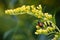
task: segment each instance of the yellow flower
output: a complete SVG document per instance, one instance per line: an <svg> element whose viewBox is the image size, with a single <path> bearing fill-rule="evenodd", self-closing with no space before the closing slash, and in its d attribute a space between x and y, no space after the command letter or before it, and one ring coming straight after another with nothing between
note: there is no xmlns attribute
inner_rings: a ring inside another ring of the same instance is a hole
<svg viewBox="0 0 60 40"><path fill-rule="evenodd" d="M38 18L42 18L42 16L38 15Z"/></svg>
<svg viewBox="0 0 60 40"><path fill-rule="evenodd" d="M52 18L52 15L48 15L49 18Z"/></svg>
<svg viewBox="0 0 60 40"><path fill-rule="evenodd" d="M50 25L50 21L47 21L48 25Z"/></svg>
<svg viewBox="0 0 60 40"><path fill-rule="evenodd" d="M11 8L10 10L6 10L5 13L8 14L12 14L13 12L13 10Z"/></svg>
<svg viewBox="0 0 60 40"><path fill-rule="evenodd" d="M46 21L49 19L45 18L43 19Z"/></svg>
<svg viewBox="0 0 60 40"><path fill-rule="evenodd" d="M43 29L42 32L43 34L47 34L49 32L45 29Z"/></svg>
<svg viewBox="0 0 60 40"><path fill-rule="evenodd" d="M46 16L44 17L48 17L48 13L43 14Z"/></svg>
<svg viewBox="0 0 60 40"><path fill-rule="evenodd" d="M39 29L40 28L37 24L36 28Z"/></svg>
<svg viewBox="0 0 60 40"><path fill-rule="evenodd" d="M20 8L17 8L12 11L16 12L19 12L20 10Z"/></svg>
<svg viewBox="0 0 60 40"><path fill-rule="evenodd" d="M53 31L55 29L52 27L47 27L47 29L45 30L49 31Z"/></svg>
<svg viewBox="0 0 60 40"><path fill-rule="evenodd" d="M43 29L38 29L40 30L36 30L35 34L47 34L49 32L47 30Z"/></svg>
<svg viewBox="0 0 60 40"><path fill-rule="evenodd" d="M36 35L39 35L37 34L39 33L35 32Z"/></svg>
<svg viewBox="0 0 60 40"><path fill-rule="evenodd" d="M5 13L8 14L8 11L10 10L5 10Z"/></svg>
<svg viewBox="0 0 60 40"><path fill-rule="evenodd" d="M36 13L36 9L35 8L31 10L33 13Z"/></svg>
<svg viewBox="0 0 60 40"><path fill-rule="evenodd" d="M32 9L31 10L34 14L39 12L39 10L37 10L34 6L33 4L31 7Z"/></svg>
<svg viewBox="0 0 60 40"><path fill-rule="evenodd" d="M34 9L36 7L33 5L31 5L31 8Z"/></svg>
<svg viewBox="0 0 60 40"><path fill-rule="evenodd" d="M26 6L26 9L29 10L30 10L30 6Z"/></svg>
<svg viewBox="0 0 60 40"><path fill-rule="evenodd" d="M38 15L42 17L43 16L44 16L42 11L38 11Z"/></svg>
<svg viewBox="0 0 60 40"><path fill-rule="evenodd" d="M47 13L45 13L45 17L49 19L53 18L51 17L53 16Z"/></svg>
<svg viewBox="0 0 60 40"><path fill-rule="evenodd" d="M44 23L46 25L47 25L45 21Z"/></svg>
<svg viewBox="0 0 60 40"><path fill-rule="evenodd" d="M38 13L34 13L35 16L38 16Z"/></svg>
<svg viewBox="0 0 60 40"><path fill-rule="evenodd" d="M42 32L42 29L40 29L35 31L39 34L43 33Z"/></svg>
<svg viewBox="0 0 60 40"><path fill-rule="evenodd" d="M37 9L42 10L42 6L40 4L37 8Z"/></svg>
<svg viewBox="0 0 60 40"><path fill-rule="evenodd" d="M33 10L34 15L38 18L42 18L43 14L42 11L40 11L36 9Z"/></svg>
<svg viewBox="0 0 60 40"><path fill-rule="evenodd" d="M26 6L24 5L23 5L20 10L23 11L25 11L26 10Z"/></svg>
<svg viewBox="0 0 60 40"><path fill-rule="evenodd" d="M35 9L35 13L39 13L39 10Z"/></svg>

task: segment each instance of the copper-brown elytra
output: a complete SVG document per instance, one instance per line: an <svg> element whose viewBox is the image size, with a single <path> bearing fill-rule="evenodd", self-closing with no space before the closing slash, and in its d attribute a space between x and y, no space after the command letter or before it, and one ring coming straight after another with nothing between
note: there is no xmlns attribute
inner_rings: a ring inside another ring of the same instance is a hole
<svg viewBox="0 0 60 40"><path fill-rule="evenodd" d="M43 23L38 21L38 26L43 27Z"/></svg>

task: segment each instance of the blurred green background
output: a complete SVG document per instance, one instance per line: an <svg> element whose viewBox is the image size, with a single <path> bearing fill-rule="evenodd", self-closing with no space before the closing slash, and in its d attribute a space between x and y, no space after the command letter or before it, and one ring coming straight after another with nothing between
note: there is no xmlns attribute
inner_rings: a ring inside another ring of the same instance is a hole
<svg viewBox="0 0 60 40"><path fill-rule="evenodd" d="M5 34L5 32L10 31L15 28L16 26L19 27L18 30L16 30L18 32L13 35L14 40L37 40L35 39L34 34L32 34L33 32L32 30L34 30L34 27L33 24L32 24L34 20L36 20L36 18L35 17L27 14L23 15L14 16L14 15L7 15L4 13L5 10L7 10L7 9L13 9L22 6L22 5L35 5L35 6L38 6L39 4L41 4L43 8L43 12L47 12L50 13L50 14L55 15L56 23L58 27L60 28L59 26L60 26L60 0L0 0L0 40L3 40L3 36ZM7 36L7 39L4 40L9 40L9 38L11 37L11 35L9 35L10 37ZM19 22L19 24L17 22ZM27 16L29 16L27 17ZM31 19L31 18L33 18ZM7 34L8 35L8 33ZM10 40L12 40L10 39ZM11 32L12 33L12 32Z"/></svg>

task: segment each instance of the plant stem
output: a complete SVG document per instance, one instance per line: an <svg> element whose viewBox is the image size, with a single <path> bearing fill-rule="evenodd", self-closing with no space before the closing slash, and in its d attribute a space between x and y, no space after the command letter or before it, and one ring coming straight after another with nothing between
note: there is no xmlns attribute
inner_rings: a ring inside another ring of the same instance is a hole
<svg viewBox="0 0 60 40"><path fill-rule="evenodd" d="M59 28L57 26L56 29L60 32Z"/></svg>

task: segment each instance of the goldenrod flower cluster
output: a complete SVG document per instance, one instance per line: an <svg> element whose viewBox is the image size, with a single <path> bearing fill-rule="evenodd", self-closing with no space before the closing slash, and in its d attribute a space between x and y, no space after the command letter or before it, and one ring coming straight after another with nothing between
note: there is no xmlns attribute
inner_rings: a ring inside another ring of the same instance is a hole
<svg viewBox="0 0 60 40"><path fill-rule="evenodd" d="M33 5L29 6L22 5L24 6L19 7L15 9L13 9L5 10L5 14L13 15L26 14L26 13L32 15L36 16L38 18L42 18L43 14L41 5L40 4L37 8Z"/></svg>
<svg viewBox="0 0 60 40"><path fill-rule="evenodd" d="M36 35L41 34L47 34L49 32L47 30L43 29L38 29L40 30L36 30L35 34L38 34Z"/></svg>
<svg viewBox="0 0 60 40"><path fill-rule="evenodd" d="M52 15L51 15L47 13L45 13L44 16L45 16L44 20L48 20L52 19Z"/></svg>
<svg viewBox="0 0 60 40"><path fill-rule="evenodd" d="M46 29L42 29L42 28L36 30L35 34L38 34L36 35L41 34L47 34L55 30L53 27L47 27Z"/></svg>
<svg viewBox="0 0 60 40"><path fill-rule="evenodd" d="M36 27L37 30L36 31L35 34L39 35L38 34L49 34L51 32L55 31L56 28L55 27L56 27L51 21L46 21L46 22L45 21L42 27L40 25L38 25ZM42 28L43 27L43 28Z"/></svg>
<svg viewBox="0 0 60 40"><path fill-rule="evenodd" d="M19 7L15 9L10 9L5 11L6 14L13 15L24 14L25 11L27 14L30 10L30 6L26 6L24 5L21 7Z"/></svg>
<svg viewBox="0 0 60 40"><path fill-rule="evenodd" d="M42 10L42 6L40 5L37 7L36 7L33 5L29 6L28 4L28 6L24 5L15 9L13 9L5 10L5 14L14 15L25 14L29 14L34 16L40 19L42 19L42 20L44 24L43 26L44 26L43 30L40 26L37 25L36 27L37 29L35 33L35 34L39 34L44 33L42 34L46 33L45 34L49 33L49 32L54 30L55 28L54 24L53 24L49 21L51 21L52 17L53 16L47 13L43 13ZM47 24L50 25L50 22L52 25L52 27L48 26L47 25ZM47 22L48 23L46 23L46 22Z"/></svg>
<svg viewBox="0 0 60 40"><path fill-rule="evenodd" d="M47 20L52 18L52 15L51 15L47 13L45 13L43 14L42 10L42 6L40 5L37 7L33 6L35 5L28 6L30 5L27 6L23 5L23 6L13 9L5 10L5 14L13 15L26 14L26 13L32 15L37 16L35 17L40 18L44 17L44 20Z"/></svg>

